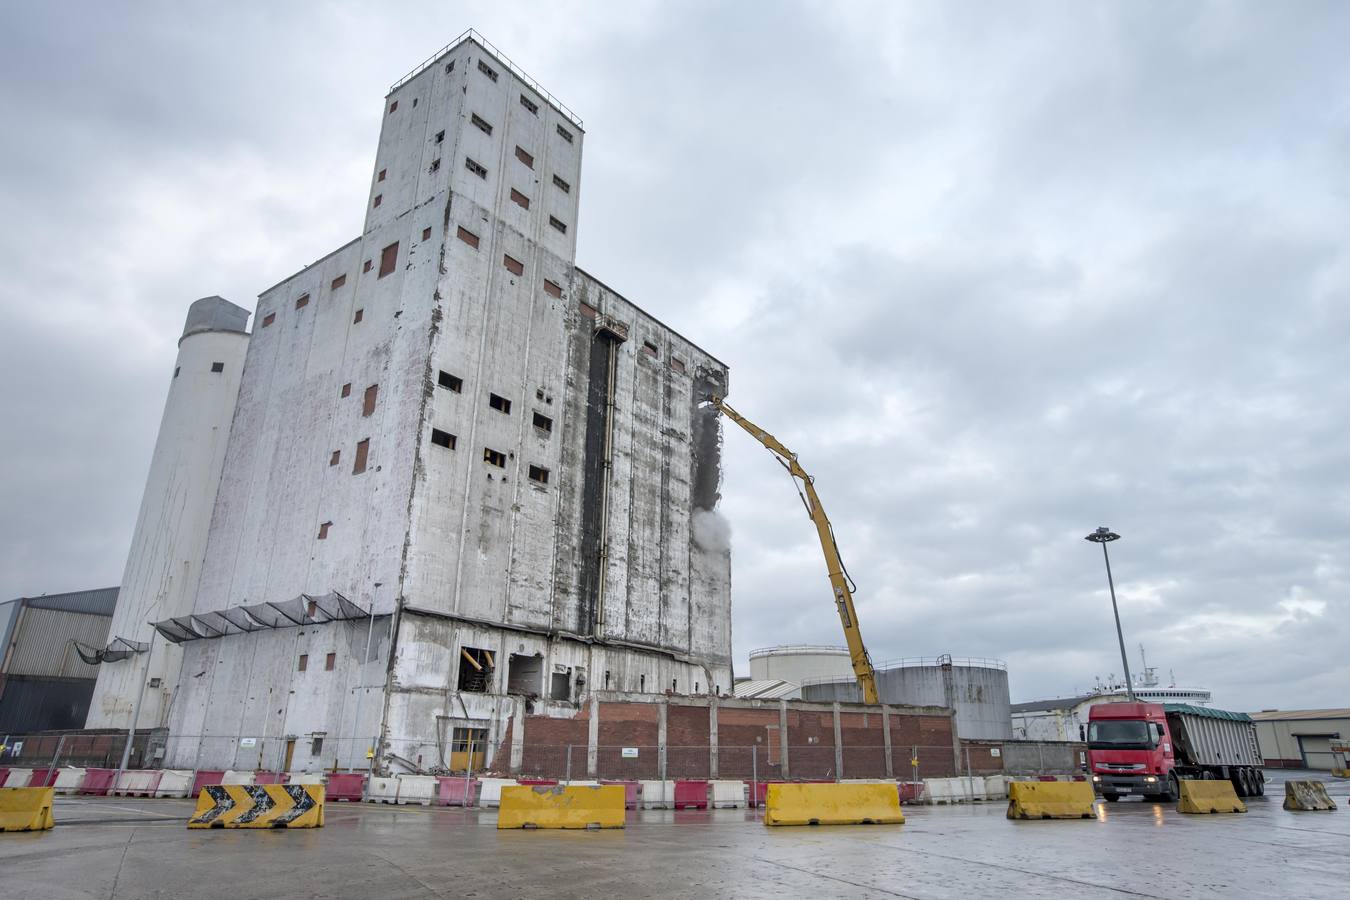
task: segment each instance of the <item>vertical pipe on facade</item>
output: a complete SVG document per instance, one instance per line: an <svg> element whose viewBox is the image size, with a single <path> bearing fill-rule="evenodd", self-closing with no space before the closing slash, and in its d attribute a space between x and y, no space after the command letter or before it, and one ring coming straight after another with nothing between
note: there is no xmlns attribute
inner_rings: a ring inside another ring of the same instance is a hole
<svg viewBox="0 0 1350 900"><path fill-rule="evenodd" d="M608 339L607 383L603 456L603 476L601 486L601 518L598 584L594 636L602 636L604 620L604 605L607 575L609 532L609 491L612 474L613 432L616 357L618 344L614 339Z"/></svg>

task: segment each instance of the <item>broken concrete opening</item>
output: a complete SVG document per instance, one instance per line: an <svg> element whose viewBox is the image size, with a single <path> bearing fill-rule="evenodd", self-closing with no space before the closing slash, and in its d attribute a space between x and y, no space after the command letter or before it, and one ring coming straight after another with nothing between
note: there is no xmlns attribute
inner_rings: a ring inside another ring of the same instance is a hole
<svg viewBox="0 0 1350 900"><path fill-rule="evenodd" d="M459 690L469 692L487 692L491 685L494 663L491 651L479 648L463 647L461 651L459 668L458 685Z"/></svg>
<svg viewBox="0 0 1350 900"><path fill-rule="evenodd" d="M571 699L571 668L561 672L554 672L551 679L550 700L566 702Z"/></svg>
<svg viewBox="0 0 1350 900"><path fill-rule="evenodd" d="M543 659L538 655L529 656L520 654L512 654L509 659L507 693L530 696L537 696L540 692Z"/></svg>

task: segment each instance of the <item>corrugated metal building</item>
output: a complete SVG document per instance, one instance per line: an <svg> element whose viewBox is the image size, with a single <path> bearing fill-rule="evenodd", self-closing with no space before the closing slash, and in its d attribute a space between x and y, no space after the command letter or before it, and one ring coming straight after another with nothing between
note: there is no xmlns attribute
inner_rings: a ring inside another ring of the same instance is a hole
<svg viewBox="0 0 1350 900"><path fill-rule="evenodd" d="M1250 714L1255 723L1261 752L1267 766L1321 770L1329 770L1336 766L1336 757L1332 750L1332 742L1350 737L1350 708L1304 710L1266 710Z"/></svg>
<svg viewBox="0 0 1350 900"><path fill-rule="evenodd" d="M87 664L76 650L76 641L99 649L105 645L119 589L114 587L12 600L0 604L0 733L33 732L54 729L78 729L84 726L98 668Z"/></svg>

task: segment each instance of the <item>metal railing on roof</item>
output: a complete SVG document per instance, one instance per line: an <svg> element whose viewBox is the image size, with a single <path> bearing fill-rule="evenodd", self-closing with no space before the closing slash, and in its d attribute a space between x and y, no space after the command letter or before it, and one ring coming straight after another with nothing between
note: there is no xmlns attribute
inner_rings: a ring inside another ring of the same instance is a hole
<svg viewBox="0 0 1350 900"><path fill-rule="evenodd" d="M456 47L467 41L473 41L489 53L504 66L580 129L585 129L582 119L568 107L550 93L494 45L474 29L470 28L466 30L451 42L431 56L394 84L389 90L390 94L420 74Z"/></svg>
<svg viewBox="0 0 1350 900"><path fill-rule="evenodd" d="M983 668L1007 671L1006 661L990 658L979 658L940 656L931 658L925 657L893 659L874 664L874 669L879 675L891 669L927 667L936 668L948 663L956 667ZM855 683L855 676L851 674L842 674L835 676L826 676L803 679L799 683L804 686L810 685Z"/></svg>

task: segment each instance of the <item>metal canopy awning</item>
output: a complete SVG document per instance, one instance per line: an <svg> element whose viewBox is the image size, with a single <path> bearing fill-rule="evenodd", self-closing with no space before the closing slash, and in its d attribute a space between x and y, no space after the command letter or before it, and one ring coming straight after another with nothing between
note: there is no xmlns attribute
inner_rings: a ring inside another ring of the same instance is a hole
<svg viewBox="0 0 1350 900"><path fill-rule="evenodd" d="M98 665L104 662L115 662L123 660L134 654L145 653L149 648L149 644L130 640L119 636L115 638L105 648L98 648L79 641L73 641L77 653L87 665Z"/></svg>
<svg viewBox="0 0 1350 900"><path fill-rule="evenodd" d="M213 638L242 633L365 618L372 614L336 591L320 595L302 594L289 600L258 603L168 619L151 623L161 636L173 643Z"/></svg>

